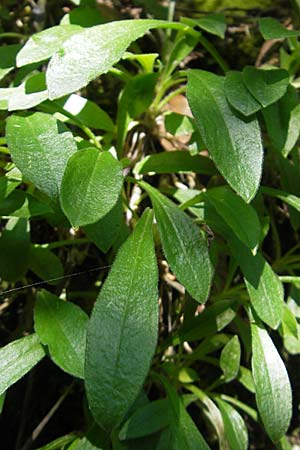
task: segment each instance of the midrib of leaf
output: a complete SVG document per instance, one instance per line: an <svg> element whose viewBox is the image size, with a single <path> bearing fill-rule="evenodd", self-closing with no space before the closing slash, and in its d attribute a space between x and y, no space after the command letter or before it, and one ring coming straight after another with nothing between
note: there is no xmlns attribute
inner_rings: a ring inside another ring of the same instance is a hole
<svg viewBox="0 0 300 450"><path fill-rule="evenodd" d="M128 314L129 303L128 300L125 304L125 309L122 321L121 330L119 337L119 339L117 351L117 355L115 363L115 369L114 373L116 373L119 366L120 354L120 350L122 343L122 339L124 331L126 321ZM138 256L139 252L140 248L143 241L143 238L146 232L150 218L152 219L152 215L149 215L149 216L145 222L144 229L141 234L138 244L136 248L136 253ZM138 263L138 257L137 258L136 256L131 275L130 284L128 291L127 299L131 297L131 293L133 282L134 276L136 272L136 268ZM116 389L116 384L117 378L115 377L114 376L112 386L113 384L113 389Z"/></svg>

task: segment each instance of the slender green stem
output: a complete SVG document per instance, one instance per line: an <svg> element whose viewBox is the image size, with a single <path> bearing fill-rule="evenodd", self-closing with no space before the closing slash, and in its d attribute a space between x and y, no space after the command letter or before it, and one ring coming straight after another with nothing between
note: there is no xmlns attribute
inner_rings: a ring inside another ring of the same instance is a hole
<svg viewBox="0 0 300 450"><path fill-rule="evenodd" d="M284 282L285 283L295 283L300 284L300 277L298 276L279 276L280 281Z"/></svg>
<svg viewBox="0 0 300 450"><path fill-rule="evenodd" d="M80 238L76 239L71 239L58 241L44 244L35 244L35 247L51 249L60 248L60 247L76 245L86 244L90 242L91 241L87 238Z"/></svg>
<svg viewBox="0 0 300 450"><path fill-rule="evenodd" d="M185 92L186 90L186 86L183 86L173 91L168 95L159 103L158 107L158 111L162 111L161 110L170 100L176 96Z"/></svg>
<svg viewBox="0 0 300 450"><path fill-rule="evenodd" d="M223 71L224 73L228 72L229 68L227 64L213 45L202 35L200 36L199 37L199 41L203 46L211 55L215 60Z"/></svg>
<svg viewBox="0 0 300 450"><path fill-rule="evenodd" d="M20 33L10 32L3 32L5 33L0 33L0 38L15 38L22 39L26 39L29 37L26 35L24 35Z"/></svg>
<svg viewBox="0 0 300 450"><path fill-rule="evenodd" d="M95 135L91 130L91 129L86 126L82 125L79 125L80 127L84 132L93 142L98 149L101 150L102 148L101 144L100 144Z"/></svg>

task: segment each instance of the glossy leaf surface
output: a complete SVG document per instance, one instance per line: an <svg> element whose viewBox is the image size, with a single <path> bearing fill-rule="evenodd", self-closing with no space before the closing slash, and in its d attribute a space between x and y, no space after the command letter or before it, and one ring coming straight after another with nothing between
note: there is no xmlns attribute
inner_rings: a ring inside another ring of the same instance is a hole
<svg viewBox="0 0 300 450"><path fill-rule="evenodd" d="M144 188L149 195L154 208L155 216L157 221L163 249L169 264L178 279L192 296L199 302L204 303L208 297L212 276L212 268L209 256L207 243L200 230L193 222L190 217L183 212L171 201L157 190L144 182L140 182L139 185Z"/></svg>
<svg viewBox="0 0 300 450"><path fill-rule="evenodd" d="M0 395L6 391L9 387L21 378L39 362L44 357L45 353L43 348L36 334L33 334L17 340L0 349Z"/></svg>
<svg viewBox="0 0 300 450"><path fill-rule="evenodd" d="M233 112L227 102L224 90L224 79L209 72L197 70L190 70L188 78L188 84L187 97L202 138L211 156L219 170L234 190L247 202L253 198L259 186L261 175L263 153L259 126L256 119L245 121ZM215 123L219 124L216 129Z"/></svg>
<svg viewBox="0 0 300 450"><path fill-rule="evenodd" d="M91 224L96 222L106 215L115 205L120 195L123 180L121 164L108 152L101 152L95 148L87 148L79 151L71 157L67 164L65 172L63 177L61 189L61 202L62 208L72 225L76 227Z"/></svg>
<svg viewBox="0 0 300 450"><path fill-rule="evenodd" d="M152 233L153 214L149 210L143 215L131 236L125 242L119 251L109 274L103 285L94 307L88 329L85 374L85 382L88 399L91 410L97 422L106 429L110 429L119 423L139 393L149 368L156 344L158 327L158 313L157 268Z"/></svg>
<svg viewBox="0 0 300 450"><path fill-rule="evenodd" d="M43 344L48 346L50 355L54 362L65 371L76 377L83 378L84 372L85 343L88 318L87 314L79 307L72 303L64 301L43 289L38 295L34 313L35 330L40 339Z"/></svg>

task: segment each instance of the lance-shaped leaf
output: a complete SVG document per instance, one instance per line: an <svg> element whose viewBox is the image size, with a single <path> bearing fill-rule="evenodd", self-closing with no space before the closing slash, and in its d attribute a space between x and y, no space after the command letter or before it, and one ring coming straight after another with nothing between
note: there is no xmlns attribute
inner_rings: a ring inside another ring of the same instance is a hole
<svg viewBox="0 0 300 450"><path fill-rule="evenodd" d="M216 187L207 191L207 197L217 211L218 213L241 241L254 252L255 252L260 240L261 231L259 219L255 210L252 206L247 204L230 189L226 186Z"/></svg>
<svg viewBox="0 0 300 450"><path fill-rule="evenodd" d="M48 346L50 355L53 361L60 367L67 372L76 377L83 378L84 372L84 362L85 352L86 332L88 320L87 314L79 307L72 303L64 301L44 290L38 294L34 312L35 330L43 344Z"/></svg>
<svg viewBox="0 0 300 450"><path fill-rule="evenodd" d="M156 345L158 326L158 294L157 285L158 281L157 268L152 232L153 213L147 210L138 223L133 233L125 242L119 251L109 275L105 281L95 304L88 328L86 356L85 381L88 399L91 410L97 422L105 429L111 429L120 422L138 395L148 371Z"/></svg>
<svg viewBox="0 0 300 450"><path fill-rule="evenodd" d="M170 405L166 399L161 399L156 401L149 403L137 409L133 414L126 422L123 426L119 434L119 438L122 440L137 438L150 435L168 426L170 422L170 413L169 415Z"/></svg>
<svg viewBox="0 0 300 450"><path fill-rule="evenodd" d="M0 395L6 391L9 387L21 378L41 360L45 354L44 350L36 334L32 334L32 335L24 337L11 343L0 349Z"/></svg>
<svg viewBox="0 0 300 450"><path fill-rule="evenodd" d="M291 419L292 411L292 396L290 384L287 372L283 362L267 331L259 323L251 322L252 342L252 370L256 393L256 402L262 420L269 437L276 442L286 433Z"/></svg>
<svg viewBox="0 0 300 450"><path fill-rule="evenodd" d="M207 243L200 230L193 222L191 218L182 211L171 201L154 188L144 182L139 182L139 185L146 190L150 197L153 205L163 248L165 254L169 264L178 279L192 296L199 302L204 303L208 296L210 288L213 271L209 256Z"/></svg>
<svg viewBox="0 0 300 450"><path fill-rule="evenodd" d="M227 382L229 382L236 378L238 374L240 366L241 350L239 340L237 335L234 335L229 341L222 350L220 358L220 366L223 372L224 380Z"/></svg>
<svg viewBox="0 0 300 450"><path fill-rule="evenodd" d="M237 71L229 71L226 75L225 83L224 87L227 100L233 107L244 115L247 116L253 115L253 114L261 109L261 105L252 95L247 88L243 80L242 73Z"/></svg>
<svg viewBox="0 0 300 450"><path fill-rule="evenodd" d="M67 161L71 155L77 151L76 143L71 133L64 124L58 121L50 115L38 112L26 117L14 116L9 117L7 122L6 135L9 149L14 162L21 171L24 177L36 185L42 191L49 195L52 199L57 200L63 174Z"/></svg>
<svg viewBox="0 0 300 450"><path fill-rule="evenodd" d="M260 69L250 66L246 66L243 70L243 80L247 87L247 88L256 99L263 107L267 107L281 98L286 92L289 82L289 75L287 71L283 69L278 69L270 70Z"/></svg>
<svg viewBox="0 0 300 450"><path fill-rule="evenodd" d="M60 49L52 58L49 65L46 76L50 99L54 99L73 92L85 86L93 79L102 74L107 72L111 67L121 59L127 48L131 43L143 35L152 28L163 27L172 27L172 23L156 20L122 20L99 25L84 30L76 34L64 42ZM173 24L174 27L183 28L182 24Z"/></svg>
<svg viewBox="0 0 300 450"><path fill-rule="evenodd" d="M211 156L219 170L234 190L248 203L255 195L259 185L261 176L263 153L259 126L256 118L244 120L234 113L227 102L224 90L224 78L220 77L208 72L199 70L189 70L187 95L189 103L193 113L202 138Z"/></svg>
<svg viewBox="0 0 300 450"><path fill-rule="evenodd" d="M210 450L202 435L185 409L183 401L181 397L177 393L173 386L163 379L162 380L167 393L170 406L170 425L172 446L168 447L174 450Z"/></svg>
<svg viewBox="0 0 300 450"><path fill-rule="evenodd" d="M220 399L216 397L216 401L221 412L223 420L226 436L230 446L230 450L248 450L248 435L247 428L243 419L239 413L231 405Z"/></svg>
<svg viewBox="0 0 300 450"><path fill-rule="evenodd" d="M120 195L123 180L122 171L122 165L108 152L101 152L95 148L87 148L77 152L68 161L61 185L61 204L63 210L73 226L81 226L91 224L96 222L106 215L115 205Z"/></svg>
<svg viewBox="0 0 300 450"><path fill-rule="evenodd" d="M269 40L270 39L281 39L293 37L296 37L300 35L300 31L298 30L291 30L287 29L279 22L273 18L266 18L268 17L259 19L259 25L260 31L264 38L265 39Z"/></svg>
<svg viewBox="0 0 300 450"><path fill-rule="evenodd" d="M217 172L210 158L200 155L192 155L187 151L173 151L171 152L162 152L157 154L149 155L136 164L134 169L134 173L141 174L149 173L150 172L161 173L194 172L209 175L213 175Z"/></svg>
<svg viewBox="0 0 300 450"><path fill-rule="evenodd" d="M77 25L68 24L66 25L54 26L33 35L26 43L17 55L17 66L21 67L28 64L45 60L51 57L56 51L60 49L64 41L66 40L76 33L78 33L83 29Z"/></svg>
<svg viewBox="0 0 300 450"><path fill-rule="evenodd" d="M283 287L278 277L267 262L259 252L254 256L242 243L232 236L229 241L233 256L235 257L241 268L244 276L245 282L250 298L251 302L256 313L262 321L269 325L271 328L276 329L281 321L283 313Z"/></svg>

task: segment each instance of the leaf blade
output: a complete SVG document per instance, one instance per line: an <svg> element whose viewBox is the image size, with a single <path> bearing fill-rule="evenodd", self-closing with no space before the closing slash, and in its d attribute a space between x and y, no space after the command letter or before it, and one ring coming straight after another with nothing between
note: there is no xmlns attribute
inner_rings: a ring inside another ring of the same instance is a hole
<svg viewBox="0 0 300 450"><path fill-rule="evenodd" d="M224 79L208 72L197 70L190 70L188 76L188 82L187 97L198 127L209 152L217 167L234 190L248 203L257 192L261 177L263 154L259 125L256 119L244 121L232 112L227 102L224 91ZM214 126L218 122L218 129Z"/></svg>
<svg viewBox="0 0 300 450"><path fill-rule="evenodd" d="M88 328L85 374L85 382L87 394L91 410L96 420L103 428L110 429L120 422L138 394L148 370L155 347L157 338L158 316L157 268L152 235L152 225L153 215L148 210L142 217L133 233L123 245L119 251L110 273L101 290L95 305ZM104 323L105 327L99 327L99 323ZM141 286L147 286L146 293Z"/></svg>

